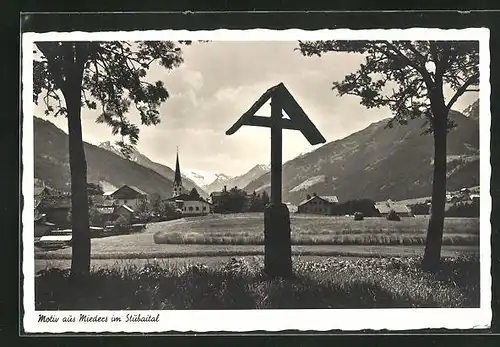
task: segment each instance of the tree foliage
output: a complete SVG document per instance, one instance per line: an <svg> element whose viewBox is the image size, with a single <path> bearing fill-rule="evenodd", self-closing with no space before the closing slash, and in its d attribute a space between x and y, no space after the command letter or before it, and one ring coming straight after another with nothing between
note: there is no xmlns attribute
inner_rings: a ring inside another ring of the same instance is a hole
<svg viewBox="0 0 500 347"><path fill-rule="evenodd" d="M148 71L155 63L167 69L178 67L183 61L180 47L171 41L152 41L130 42L117 41L101 42L37 42L36 46L40 54L34 61L33 74L34 81L33 100L37 105L41 97L45 106L45 115L67 116L68 110L64 102L65 90L69 73L68 66L78 60L83 64L83 72L81 84L81 106L100 112L96 121L110 126L113 135L121 135L121 140L117 142L124 154L128 156L139 138L139 128L128 119L127 115L133 106L138 111L142 125L157 125L160 121L159 106L170 96L161 79L151 83L146 77Z"/></svg>
<svg viewBox="0 0 500 347"><path fill-rule="evenodd" d="M87 188L88 194L89 196L96 195L100 195L104 194L104 192L101 185L97 183L94 183L91 182L87 183Z"/></svg>
<svg viewBox="0 0 500 347"><path fill-rule="evenodd" d="M149 41L133 42L111 41L107 42L91 41L74 42L35 42L33 67L33 100L37 105L40 99L44 102L46 115L65 116L68 122L69 156L71 179L72 229L73 237L71 275L82 280L90 274L90 242L87 182L87 167L83 142L81 119L83 107L99 111L96 121L110 126L112 134L122 136L117 143L125 157L129 157L139 138L139 128L128 119L127 115L132 105L137 110L143 125L155 125L160 122L159 105L168 99L169 94L161 80L153 81L147 78L147 71L155 64L167 69L173 69L182 63L181 49L174 43L169 41Z"/></svg>
<svg viewBox="0 0 500 347"><path fill-rule="evenodd" d="M346 75L342 81L333 83L333 89L337 91L339 96L352 95L359 97L361 104L368 108L389 107L393 114L387 126L391 127L396 123L404 125L413 119L423 117L425 120L423 133L433 134L434 146L434 158L432 203L423 262L424 267L430 270L435 270L439 267L445 214L447 134L455 125L449 120L449 112L459 97L479 84L479 43L474 41L335 41L299 42L299 51L306 56L319 56L328 52L338 52L360 54L366 58L357 71ZM451 91L451 97L446 97L447 91Z"/></svg>
<svg viewBox="0 0 500 347"><path fill-rule="evenodd" d="M443 98L443 87L447 86L455 92L444 105L448 112L460 96L471 87L479 85L479 46L477 41L317 41L315 42L299 42L299 48L302 54L308 56L319 56L328 52L342 52L363 54L365 60L357 71L346 75L343 81L333 83L333 89L337 91L339 95L354 95L361 98L361 104L368 108L388 106L391 110L394 116L387 125L392 128L394 122L401 124L407 124L408 120L420 117L426 117L427 132L432 132L436 115L433 111L433 100ZM448 123L449 129L454 124Z"/></svg>

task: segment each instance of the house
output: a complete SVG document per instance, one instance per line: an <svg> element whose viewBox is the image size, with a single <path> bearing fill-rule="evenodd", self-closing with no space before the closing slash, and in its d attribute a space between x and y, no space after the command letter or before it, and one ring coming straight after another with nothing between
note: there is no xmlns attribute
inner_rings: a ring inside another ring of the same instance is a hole
<svg viewBox="0 0 500 347"><path fill-rule="evenodd" d="M100 206L96 207L97 213L99 213L99 221L98 225L106 225L112 222L116 219L115 210L116 210L116 206Z"/></svg>
<svg viewBox="0 0 500 347"><path fill-rule="evenodd" d="M49 233L55 228L55 224L46 221L46 215L44 214L39 213L38 209L35 209L34 222L34 236L36 237L40 237Z"/></svg>
<svg viewBox="0 0 500 347"><path fill-rule="evenodd" d="M131 224L134 214L134 210L129 206L125 205L121 205L115 209L114 213L117 219L121 217L123 217L126 219L127 223L127 224Z"/></svg>
<svg viewBox="0 0 500 347"><path fill-rule="evenodd" d="M381 216L385 217L389 214L391 210L393 210L401 217L412 217L414 216L409 207L403 204L402 204L389 200L385 202L378 202L375 204L375 208L380 212Z"/></svg>
<svg viewBox="0 0 500 347"><path fill-rule="evenodd" d="M298 206L288 202L284 204L288 207L289 213L296 213L298 210Z"/></svg>
<svg viewBox="0 0 500 347"><path fill-rule="evenodd" d="M110 195L115 204L119 206L126 205L134 209L143 202L147 200L148 194L136 187L127 185L123 185L123 186L119 188Z"/></svg>
<svg viewBox="0 0 500 347"><path fill-rule="evenodd" d="M34 197L37 198L42 198L46 196L50 195L51 192L49 188L45 186L35 186L34 189Z"/></svg>
<svg viewBox="0 0 500 347"><path fill-rule="evenodd" d="M53 223L59 227L66 227L70 225L69 219L68 219L71 206L71 195L51 195L45 197L38 203L36 208L39 214L46 214L46 220L51 223Z"/></svg>
<svg viewBox="0 0 500 347"><path fill-rule="evenodd" d="M177 210L182 212L183 215L205 215L211 212L211 208L212 204L207 201L199 196L191 196L190 194L186 194L182 182L182 177L180 169L178 152L177 151L176 162L176 168L175 172L173 188L172 197L166 200L167 202L174 203Z"/></svg>
<svg viewBox="0 0 500 347"><path fill-rule="evenodd" d="M181 210L183 215L205 215L211 212L212 204L207 201L201 197L193 197L188 194L183 194L171 198L166 200L174 203L177 209Z"/></svg>
<svg viewBox="0 0 500 347"><path fill-rule="evenodd" d="M297 213L305 213L318 214L331 215L333 212L333 208L336 203L338 203L338 198L335 196L319 196L315 193L311 196L307 195L306 199L299 203L297 209Z"/></svg>
<svg viewBox="0 0 500 347"><path fill-rule="evenodd" d="M226 186L224 186L223 190L219 192L212 192L210 195L210 201L212 205L218 205L223 204L225 199L226 199L229 194L229 193Z"/></svg>

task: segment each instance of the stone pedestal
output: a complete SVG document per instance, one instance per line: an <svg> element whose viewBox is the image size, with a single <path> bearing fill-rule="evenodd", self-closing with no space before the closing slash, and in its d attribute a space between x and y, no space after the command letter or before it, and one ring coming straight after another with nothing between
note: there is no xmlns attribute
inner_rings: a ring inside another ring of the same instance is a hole
<svg viewBox="0 0 500 347"><path fill-rule="evenodd" d="M266 206L264 213L265 256L265 273L271 277L288 277L292 275L291 248L291 232L289 210L285 204L281 204L271 203Z"/></svg>

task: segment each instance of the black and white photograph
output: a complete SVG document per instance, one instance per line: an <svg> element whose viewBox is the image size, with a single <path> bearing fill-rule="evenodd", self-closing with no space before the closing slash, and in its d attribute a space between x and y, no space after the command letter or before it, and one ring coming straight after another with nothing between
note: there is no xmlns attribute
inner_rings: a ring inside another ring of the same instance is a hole
<svg viewBox="0 0 500 347"><path fill-rule="evenodd" d="M490 228L490 139L489 30L482 28L449 30L420 28L400 30L253 30L24 33L22 38L23 120L22 185L24 204L22 213L24 329L28 332L59 332L280 331L290 329L314 331L449 328L456 329L487 328L491 322Z"/></svg>

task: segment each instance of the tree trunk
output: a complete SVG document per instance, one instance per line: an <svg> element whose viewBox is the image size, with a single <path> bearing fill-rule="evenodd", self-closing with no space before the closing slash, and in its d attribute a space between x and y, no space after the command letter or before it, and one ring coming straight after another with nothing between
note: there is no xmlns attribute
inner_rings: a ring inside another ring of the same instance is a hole
<svg viewBox="0 0 500 347"><path fill-rule="evenodd" d="M428 227L423 263L424 268L428 270L435 270L440 266L440 261L445 213L446 191L446 168L447 146L447 118L448 111L443 105L438 112L434 112L434 162L431 212Z"/></svg>
<svg viewBox="0 0 500 347"><path fill-rule="evenodd" d="M83 70L84 64L77 57L67 69L67 77L65 87L63 91L66 103L68 124L69 142L69 157L71 177L72 232L72 251L71 276L75 278L80 278L88 276L90 269L90 242L88 200L87 185L87 167L82 136L81 115L81 89Z"/></svg>

